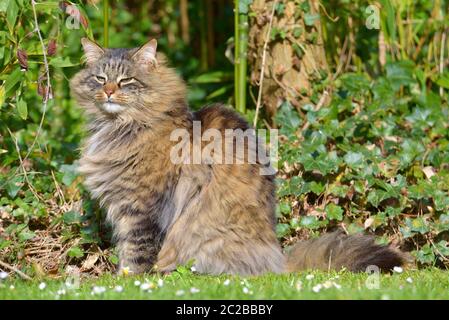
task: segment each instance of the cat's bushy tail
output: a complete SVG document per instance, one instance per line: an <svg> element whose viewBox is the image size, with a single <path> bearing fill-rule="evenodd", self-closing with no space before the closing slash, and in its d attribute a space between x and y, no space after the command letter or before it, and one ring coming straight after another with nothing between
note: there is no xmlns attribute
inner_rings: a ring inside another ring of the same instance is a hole
<svg viewBox="0 0 449 320"><path fill-rule="evenodd" d="M318 238L297 243L287 254L287 260L286 271L291 272L308 269L331 270L338 270L345 268L350 271L357 272L362 272L366 270L368 266L376 266L382 271L391 271L394 267L403 265L407 262L408 258L405 254L387 245L379 245L374 242L374 237L363 235L347 235L341 231L331 232Z"/></svg>

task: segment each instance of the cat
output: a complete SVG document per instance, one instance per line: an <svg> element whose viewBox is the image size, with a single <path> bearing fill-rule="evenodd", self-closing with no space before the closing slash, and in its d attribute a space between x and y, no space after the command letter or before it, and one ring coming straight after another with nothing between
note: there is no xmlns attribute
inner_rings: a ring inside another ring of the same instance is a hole
<svg viewBox="0 0 449 320"><path fill-rule="evenodd" d="M119 255L119 270L136 273L155 271L165 273L171 272L179 266L193 262L197 273L255 275L269 272L279 273L310 269L364 271L369 265L375 265L385 272L404 263L405 254L389 246L375 244L373 237L362 235L349 236L340 231L326 234L320 238L298 243L289 253L284 254L275 233L275 186L273 174L260 175L259 170L268 165L261 163L223 164L218 161L204 162L193 164L172 161L170 153L179 141L171 141L171 133L179 128L191 133L196 120L200 124L202 133L214 128L222 135L226 129L249 129L248 123L235 112L219 104L206 107L194 113L188 109L186 85L173 69L168 66L166 57L157 51L157 43L154 39L139 48L127 49L107 49L85 38L81 40L87 66L73 77L70 84L72 94L87 115L89 135L82 148L79 170L85 177L85 183L91 194L107 211L107 219L112 224L114 237Z"/></svg>

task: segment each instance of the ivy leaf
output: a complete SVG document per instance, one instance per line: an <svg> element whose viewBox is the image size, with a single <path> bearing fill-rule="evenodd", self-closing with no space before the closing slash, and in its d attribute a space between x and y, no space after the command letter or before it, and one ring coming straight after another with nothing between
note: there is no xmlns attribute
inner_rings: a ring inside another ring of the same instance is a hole
<svg viewBox="0 0 449 320"><path fill-rule="evenodd" d="M29 230L28 227L24 229L19 233L19 240L23 242L24 242L31 239L35 237L35 233Z"/></svg>
<svg viewBox="0 0 449 320"><path fill-rule="evenodd" d="M430 231L427 221L423 218L421 217L419 217L412 220L408 220L408 224L411 230L419 233L424 234Z"/></svg>
<svg viewBox="0 0 449 320"><path fill-rule="evenodd" d="M404 85L408 85L412 84L416 82L413 77L414 65L413 61L405 60L400 61L387 63L385 67L386 71L386 75L395 91L399 90L400 87Z"/></svg>
<svg viewBox="0 0 449 320"><path fill-rule="evenodd" d="M414 253L418 261L425 264L431 264L433 263L435 259L435 255L432 249L429 244L427 244L423 246L421 250L415 251Z"/></svg>
<svg viewBox="0 0 449 320"><path fill-rule="evenodd" d="M77 246L73 246L75 247L71 247L67 252L67 254L69 257L76 258L82 258L84 255L84 251L80 248Z"/></svg>
<svg viewBox="0 0 449 320"><path fill-rule="evenodd" d="M359 168L363 166L364 160L364 155L361 153L354 152L350 151L344 156L344 160L347 165L352 168Z"/></svg>
<svg viewBox="0 0 449 320"><path fill-rule="evenodd" d="M239 0L238 2L239 10L239 14L247 14L249 10L249 5L252 4L253 0Z"/></svg>
<svg viewBox="0 0 449 320"><path fill-rule="evenodd" d="M73 224L80 223L82 218L80 213L75 211L68 211L63 214L63 219L64 223L69 224Z"/></svg>
<svg viewBox="0 0 449 320"><path fill-rule="evenodd" d="M285 101L280 107L276 114L275 118L275 122L281 126L280 133L284 135L289 136L295 133L299 126L301 121L297 112L289 102Z"/></svg>
<svg viewBox="0 0 449 320"><path fill-rule="evenodd" d="M119 263L119 259L117 255L113 254L111 254L108 258L108 259L112 264L117 265Z"/></svg>
<svg viewBox="0 0 449 320"><path fill-rule="evenodd" d="M78 167L74 164L70 165L61 165L60 170L63 174L62 182L67 186L70 186L77 177L78 175L77 168Z"/></svg>
<svg viewBox="0 0 449 320"><path fill-rule="evenodd" d="M300 223L301 226L310 229L316 229L320 227L321 225L320 221L318 220L316 216L305 216L301 218Z"/></svg>
<svg viewBox="0 0 449 320"><path fill-rule="evenodd" d="M341 221L343 218L343 210L340 206L333 204L335 203L331 203L327 205L325 209L326 215L330 220L336 220Z"/></svg>
<svg viewBox="0 0 449 320"><path fill-rule="evenodd" d="M305 13L304 16L304 22L306 26L313 26L316 20L320 19L320 15L319 14Z"/></svg>
<svg viewBox="0 0 449 320"><path fill-rule="evenodd" d="M280 223L276 225L276 233L278 237L282 237L288 234L290 230L290 226L287 224Z"/></svg>
<svg viewBox="0 0 449 320"><path fill-rule="evenodd" d="M443 240L442 240L435 244L435 249L438 251L436 252L445 256L449 256L449 245L447 241Z"/></svg>
<svg viewBox="0 0 449 320"><path fill-rule="evenodd" d="M23 179L25 179L21 176L16 176L8 181L6 185L6 189L8 193L9 196L13 199L15 198L17 194L24 184Z"/></svg>

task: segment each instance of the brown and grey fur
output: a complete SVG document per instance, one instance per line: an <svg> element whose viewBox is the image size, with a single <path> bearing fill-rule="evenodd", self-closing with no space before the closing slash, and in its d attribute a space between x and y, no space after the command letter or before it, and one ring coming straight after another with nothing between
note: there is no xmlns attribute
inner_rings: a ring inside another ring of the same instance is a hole
<svg viewBox="0 0 449 320"><path fill-rule="evenodd" d="M299 243L287 257L283 254L275 233L275 217L274 176L259 175L260 164L173 164L170 158L170 151L176 142L169 139L173 129L185 128L191 132L193 120L201 121L203 131L209 128L224 129L246 129L249 125L234 112L220 105L211 106L193 113L187 108L185 84L175 72L166 66L165 57L155 53L156 45L154 40L139 49L103 49L84 38L82 42L87 58L87 67L79 72L71 81L72 93L88 115L90 134L84 145L80 162L80 170L91 193L107 211L107 218L112 223L120 260L120 268L128 267L137 273L154 270L169 272L179 265L194 261L196 269L201 273L216 274L224 273L250 275L268 272L278 273L308 268L347 268L358 272L373 264L387 270L403 262L402 254L386 246L376 246L371 238L362 236L349 236L339 233L328 234L317 240ZM108 85L114 87L113 101L125 108L119 112L109 112L101 107L106 101L105 89ZM117 80L131 77L136 80L131 85L120 87ZM106 83L98 82L97 75L107 75Z"/></svg>

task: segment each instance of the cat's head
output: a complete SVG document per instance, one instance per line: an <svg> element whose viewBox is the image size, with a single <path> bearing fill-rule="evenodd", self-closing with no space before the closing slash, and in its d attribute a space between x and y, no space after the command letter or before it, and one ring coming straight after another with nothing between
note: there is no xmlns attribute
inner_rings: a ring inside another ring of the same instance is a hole
<svg viewBox="0 0 449 320"><path fill-rule="evenodd" d="M74 76L71 82L71 90L78 103L94 116L113 119L119 119L127 121L144 121L157 120L167 115L174 108L179 108L184 105L185 93L185 87L182 81L173 70L165 66L165 58L161 55L156 53L157 43L154 39L139 48L127 49L106 49L83 37L81 41L86 60L86 67Z"/></svg>

